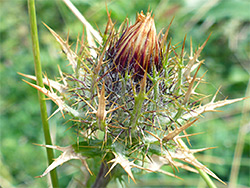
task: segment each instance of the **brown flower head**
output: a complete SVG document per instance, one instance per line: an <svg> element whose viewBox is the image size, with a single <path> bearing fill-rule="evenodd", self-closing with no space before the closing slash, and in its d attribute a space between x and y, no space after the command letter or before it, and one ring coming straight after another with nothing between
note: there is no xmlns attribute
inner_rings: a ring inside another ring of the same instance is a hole
<svg viewBox="0 0 250 188"><path fill-rule="evenodd" d="M160 63L160 56L161 52L157 36L153 17L151 17L151 13L148 12L146 16L142 12L137 15L137 19L135 24L127 28L123 33L119 39L114 45L112 50L113 62L119 72L132 71L140 77L144 76L143 75L145 70L150 71L152 66L155 65L158 67Z"/></svg>

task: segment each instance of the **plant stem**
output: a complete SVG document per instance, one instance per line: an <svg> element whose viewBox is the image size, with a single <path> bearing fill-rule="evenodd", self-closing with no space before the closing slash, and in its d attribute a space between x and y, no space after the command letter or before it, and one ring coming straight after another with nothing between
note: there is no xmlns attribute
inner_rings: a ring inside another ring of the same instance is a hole
<svg viewBox="0 0 250 188"><path fill-rule="evenodd" d="M196 167L196 168L198 171L200 175L206 183L207 184L209 188L218 188L216 186L211 179L208 174L201 169L200 169Z"/></svg>
<svg viewBox="0 0 250 188"><path fill-rule="evenodd" d="M35 3L34 0L28 0L28 6L30 22L31 35L32 39L33 56L34 56L35 71L37 80L37 85L44 88L42 76L42 71L40 59L40 54L38 36L37 26L36 19ZM52 145L52 144L49 127L48 120L46 105L46 101L44 100L45 96L42 92L38 91L38 95L40 106L41 115L45 140L46 145ZM59 185L56 170L52 170L50 173L53 188L54 187L59 187ZM47 152L47 156L49 164L53 163L54 153L53 155L53 150L49 148L46 148Z"/></svg>
<svg viewBox="0 0 250 188"><path fill-rule="evenodd" d="M109 166L108 166L106 161L103 161L100 168L98 175L94 184L92 187L93 188L105 188L111 179L111 175L113 175L110 173L114 171L114 169L105 177L106 174L109 170Z"/></svg>

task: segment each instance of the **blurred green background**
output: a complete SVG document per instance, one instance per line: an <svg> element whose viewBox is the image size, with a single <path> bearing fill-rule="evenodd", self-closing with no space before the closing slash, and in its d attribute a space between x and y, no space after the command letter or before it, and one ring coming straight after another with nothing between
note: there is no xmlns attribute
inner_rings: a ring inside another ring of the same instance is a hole
<svg viewBox="0 0 250 188"><path fill-rule="evenodd" d="M246 0L151 0L140 0L136 1L122 0L107 1L108 9L112 11L111 16L118 26L127 16L133 24L136 18L136 13L142 10L146 12L149 8L153 10L157 31L167 27L174 15L175 17L170 30L170 35L175 43L182 41L186 33L188 39L186 45L188 50L191 36L195 48L204 42L212 31L212 35L201 55L206 60L201 72L207 71L206 78L207 83L202 86L203 93L214 94L218 88L222 86L217 99L244 97L250 95L247 91L250 69L250 2ZM16 72L20 72L34 75L34 69L28 18L27 2L23 0L0 0L0 61L0 116L1 145L0 162L0 184L3 188L20 187L47 187L48 177L38 179L34 177L42 174L47 166L45 149L32 144L44 142L38 100L36 90L25 84ZM188 133L197 132L205 133L191 138L192 148L216 146L218 148L201 153L197 157L225 182L229 183L232 164L239 130L244 130L240 136L242 140L237 142L243 147L238 177L238 187L250 187L250 144L249 127L250 107L249 100L224 107L220 113L207 113L206 117L200 120L196 127L188 129ZM76 41L77 35L82 32L83 26L62 1L41 0L36 2L41 58L43 69L51 79L58 76L57 65L61 65L62 69L67 69L67 62L60 50L59 46L41 22L45 22L65 39L69 31L70 41ZM138 181L137 185L132 183L129 187L207 187L199 175L182 171L176 174L185 180L179 180L160 174L142 174L137 177ZM97 0L71 0L93 26L103 32L107 21L105 1ZM74 136L67 128L69 127L59 114L50 119L50 123L54 144L64 146L70 144ZM76 187L77 181L82 175L80 169L80 162L74 161L57 168L61 187ZM53 103L48 101L49 115L56 109ZM226 187L215 180L217 187ZM110 187L116 187L115 182L111 182Z"/></svg>

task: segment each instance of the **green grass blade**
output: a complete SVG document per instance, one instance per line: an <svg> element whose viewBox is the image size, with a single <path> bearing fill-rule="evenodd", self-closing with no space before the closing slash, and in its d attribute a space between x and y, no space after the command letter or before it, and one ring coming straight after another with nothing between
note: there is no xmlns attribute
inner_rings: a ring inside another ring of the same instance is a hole
<svg viewBox="0 0 250 188"><path fill-rule="evenodd" d="M34 58L35 69L37 80L37 85L43 88L42 71L40 59L40 54L38 36L37 26L36 19L35 4L34 0L28 0L28 6L30 22L31 33L32 41L33 54ZM45 140L46 145L52 145L48 121L47 111L46 107L46 103L44 99L45 98L44 94L39 91L38 90L38 95L40 106L41 115ZM56 170L52 170L50 174L53 187L59 187L59 185ZM50 165L53 161L54 156L53 151L52 149L46 148L47 152L47 157Z"/></svg>

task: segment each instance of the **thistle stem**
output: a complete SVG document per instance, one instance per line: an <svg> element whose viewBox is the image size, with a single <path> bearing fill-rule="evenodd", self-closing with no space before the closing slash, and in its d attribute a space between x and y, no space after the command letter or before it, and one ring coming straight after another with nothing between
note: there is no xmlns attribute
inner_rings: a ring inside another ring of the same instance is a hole
<svg viewBox="0 0 250 188"><path fill-rule="evenodd" d="M209 188L218 188L216 186L206 172L203 171L203 170L196 167L196 168L200 175L206 183L207 184Z"/></svg>
<svg viewBox="0 0 250 188"><path fill-rule="evenodd" d="M111 173L114 169L106 176L104 176L108 173L109 169L109 166L108 166L106 161L103 161L100 168L98 175L95 182L92 186L92 188L105 188L110 181L112 177L111 178Z"/></svg>
<svg viewBox="0 0 250 188"><path fill-rule="evenodd" d="M37 26L36 19L35 3L34 0L28 0L28 6L30 22L32 42L33 54L34 58L35 70L37 81L37 85L44 88L42 76L42 71L40 59L40 54L38 36ZM38 90L38 95L40 106L41 115L45 140L46 145L52 145L48 121L47 111L46 107L46 103L44 99L45 97L43 93L39 91ZM59 186L56 170L52 170L50 173L52 184L54 188ZM49 164L53 163L54 153L53 155L53 150L49 148L46 148L47 152L47 156Z"/></svg>

